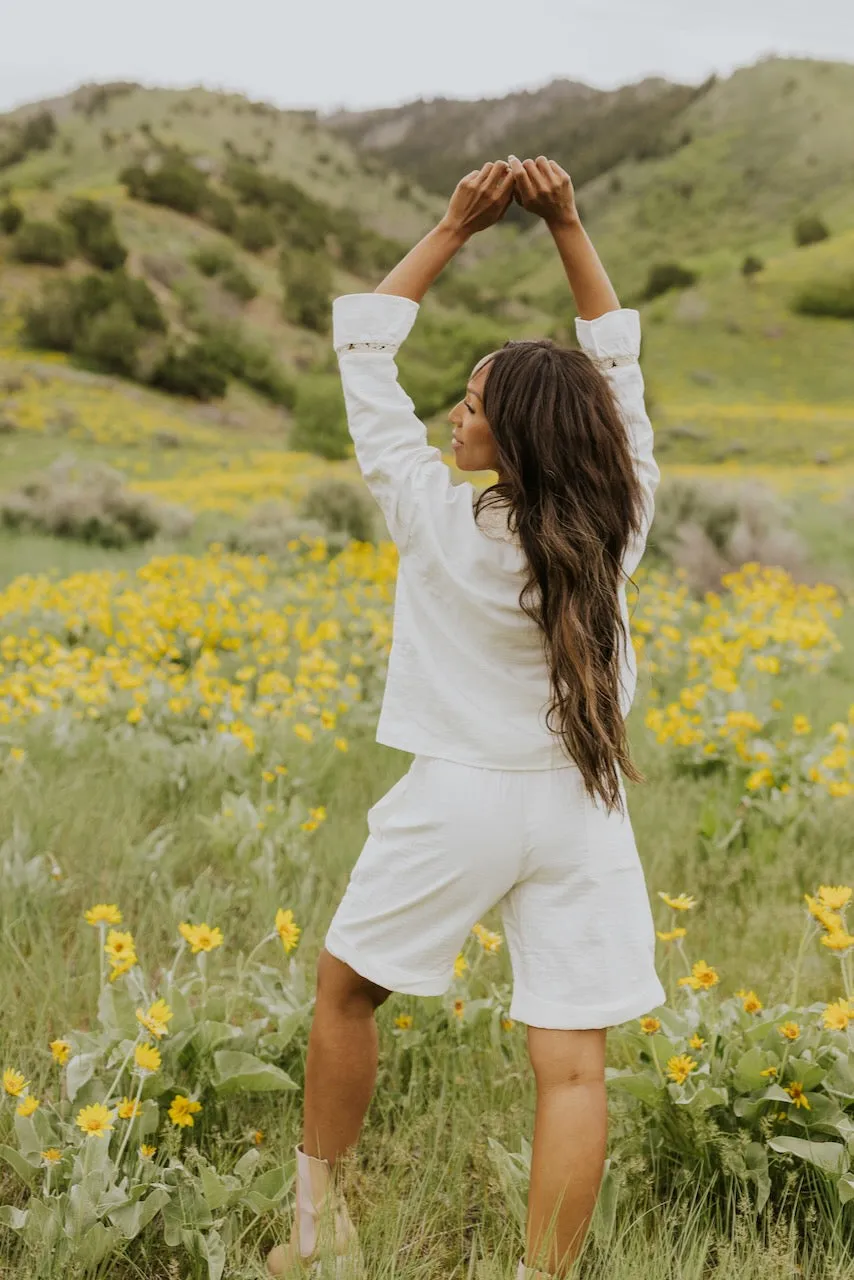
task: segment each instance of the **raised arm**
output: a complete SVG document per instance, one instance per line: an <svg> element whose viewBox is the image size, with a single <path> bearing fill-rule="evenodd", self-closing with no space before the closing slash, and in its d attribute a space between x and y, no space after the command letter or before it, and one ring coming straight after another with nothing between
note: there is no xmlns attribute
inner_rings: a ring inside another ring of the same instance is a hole
<svg viewBox="0 0 854 1280"><path fill-rule="evenodd" d="M633 309L623 308L595 249L578 216L571 178L560 165L544 156L522 163L513 155L509 158L514 177L516 200L525 208L543 218L553 236L579 311L575 329L580 345L608 379L624 420L644 500L644 520L641 532L628 547L623 562L624 573L631 575L641 559L654 513L654 497L661 475L653 453L653 429L645 407L644 382L638 361L641 341L639 312Z"/></svg>

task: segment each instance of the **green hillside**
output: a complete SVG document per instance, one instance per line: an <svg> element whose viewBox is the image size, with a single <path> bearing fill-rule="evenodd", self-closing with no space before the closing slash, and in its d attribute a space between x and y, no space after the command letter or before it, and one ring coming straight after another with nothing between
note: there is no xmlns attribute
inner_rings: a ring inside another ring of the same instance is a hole
<svg viewBox="0 0 854 1280"><path fill-rule="evenodd" d="M643 308L646 371L663 463L824 467L854 461L854 393L850 379L853 321L792 311L799 290L854 280L854 193L845 181L854 66L772 59L696 90L652 80L609 95L563 82L497 103L424 105L330 119L202 90L151 90L125 84L95 86L0 117L0 220L11 206L25 226L0 230L0 437L5 487L64 452L118 462L137 484L209 511L242 511L258 498L297 493L329 464L311 453L344 459L334 467L353 475L329 327L332 297L371 288L442 213L456 174L510 138L518 155L547 150L576 170L559 141L585 135L578 200L624 302ZM419 322L400 356L401 376L438 445L448 444L447 415L475 358L510 335L572 339L572 305L567 283L546 227L516 207L503 225L469 243L424 301ZM81 240L66 244L62 266L22 260L21 235L35 223L49 223L68 240L68 200L92 200L127 257L117 271L96 267ZM671 261L696 273L695 285L641 300L651 266ZM795 247L793 222L809 213L821 216L831 235L819 243ZM41 316L55 349L38 347L23 320L51 285ZM153 320L130 315L126 279L144 282ZM452 120L460 156L436 150ZM207 361L201 386L181 395L200 360ZM439 163L449 165L445 196L418 183L438 185ZM747 279L740 270L748 253L763 267Z"/></svg>

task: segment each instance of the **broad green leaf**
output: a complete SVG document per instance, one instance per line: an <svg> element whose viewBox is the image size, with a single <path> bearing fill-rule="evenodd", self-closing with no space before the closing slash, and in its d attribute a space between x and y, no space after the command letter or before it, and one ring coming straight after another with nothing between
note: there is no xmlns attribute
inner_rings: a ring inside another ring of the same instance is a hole
<svg viewBox="0 0 854 1280"><path fill-rule="evenodd" d="M21 1116L15 1115L14 1120L15 1133L18 1149L26 1156L39 1153L47 1147L58 1145L56 1135L47 1112L40 1108L31 1116Z"/></svg>
<svg viewBox="0 0 854 1280"><path fill-rule="evenodd" d="M815 1142L785 1135L768 1140L768 1146L776 1152L793 1154L825 1172L838 1175L845 1172L846 1151L842 1144L834 1142Z"/></svg>
<svg viewBox="0 0 854 1280"><path fill-rule="evenodd" d="M1 1224L13 1230L21 1230L26 1226L28 1213L27 1211L10 1205L4 1205L0 1207L0 1224Z"/></svg>
<svg viewBox="0 0 854 1280"><path fill-rule="evenodd" d="M297 1085L282 1069L250 1054L237 1051L221 1050L214 1053L216 1074L213 1083L217 1092L224 1095L240 1092L258 1092L281 1091L296 1089Z"/></svg>
<svg viewBox="0 0 854 1280"><path fill-rule="evenodd" d="M98 1003L98 1018L105 1031L115 1039L134 1038L140 1029L135 1014L136 1005L127 992L112 985L106 985L101 992Z"/></svg>
<svg viewBox="0 0 854 1280"><path fill-rule="evenodd" d="M761 1076L761 1072L769 1066L774 1065L772 1056L758 1046L754 1046L740 1057L734 1068L733 1083L736 1090L741 1093L748 1093L766 1086L769 1078Z"/></svg>
<svg viewBox="0 0 854 1280"><path fill-rule="evenodd" d="M752 1142L745 1147L743 1155L748 1176L755 1184L757 1189L756 1208L758 1213L763 1210L769 1198L771 1189L767 1153L762 1143Z"/></svg>
<svg viewBox="0 0 854 1280"><path fill-rule="evenodd" d="M10 1166L28 1186L36 1179L39 1167L29 1163L22 1154L13 1148L3 1145L0 1149L0 1159Z"/></svg>
<svg viewBox="0 0 854 1280"><path fill-rule="evenodd" d="M663 1086L648 1075L640 1073L630 1072L625 1074L609 1076L606 1082L608 1086L630 1095L650 1105L656 1105L661 1102L663 1095Z"/></svg>
<svg viewBox="0 0 854 1280"><path fill-rule="evenodd" d="M228 1023L208 1020L198 1023L191 1038L198 1049L210 1051L232 1040L240 1038L243 1034L243 1029Z"/></svg>
<svg viewBox="0 0 854 1280"><path fill-rule="evenodd" d="M252 1175L260 1159L260 1153L256 1147L250 1147L235 1165L234 1174L244 1182Z"/></svg>
<svg viewBox="0 0 854 1280"><path fill-rule="evenodd" d="M854 1201L854 1175L850 1174L846 1174L838 1180L837 1189L840 1201L843 1204Z"/></svg>
<svg viewBox="0 0 854 1280"><path fill-rule="evenodd" d="M75 1249L75 1260L85 1269L94 1267L113 1251L122 1236L117 1228L105 1226L102 1222L95 1222L77 1243Z"/></svg>
<svg viewBox="0 0 854 1280"><path fill-rule="evenodd" d="M726 1088L709 1085L701 1085L691 1097L684 1099L676 1099L677 1103L686 1106L687 1110L693 1113L704 1111L714 1106L726 1105L728 1101L728 1093Z"/></svg>
<svg viewBox="0 0 854 1280"><path fill-rule="evenodd" d="M101 1055L100 1051L80 1053L70 1058L66 1068L66 1087L69 1099L73 1102L82 1087L92 1078Z"/></svg>
<svg viewBox="0 0 854 1280"><path fill-rule="evenodd" d="M110 1221L121 1233L125 1239L132 1239L149 1224L161 1209L169 1202L170 1192L166 1187L160 1187L154 1189L145 1197L118 1207L110 1212L108 1216Z"/></svg>
<svg viewBox="0 0 854 1280"><path fill-rule="evenodd" d="M787 1064L787 1074L791 1080L795 1080L802 1084L805 1091L810 1091L826 1077L827 1069L819 1064L803 1058L794 1058L790 1057Z"/></svg>
<svg viewBox="0 0 854 1280"><path fill-rule="evenodd" d="M240 1183L235 1177L227 1178L219 1174L215 1169L201 1159L198 1164L198 1171L204 1198L206 1203L212 1212L227 1204L234 1190L239 1189Z"/></svg>

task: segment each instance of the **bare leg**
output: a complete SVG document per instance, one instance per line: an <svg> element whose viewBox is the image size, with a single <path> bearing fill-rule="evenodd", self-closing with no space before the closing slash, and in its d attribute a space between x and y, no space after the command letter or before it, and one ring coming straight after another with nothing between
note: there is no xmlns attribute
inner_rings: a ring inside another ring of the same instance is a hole
<svg viewBox="0 0 854 1280"><path fill-rule="evenodd" d="M391 992L370 982L324 949L318 961L316 1005L307 1049L303 1136L303 1149L308 1155L328 1161L331 1167L345 1149L356 1143L375 1085L378 1057L378 1038L374 1012L388 997Z"/></svg>
<svg viewBox="0 0 854 1280"><path fill-rule="evenodd" d="M538 1089L529 1195L526 1263L553 1275L565 1275L579 1253L594 1209L604 1168L607 1122L604 1070L606 1030L556 1030L528 1027L528 1047Z"/></svg>
<svg viewBox="0 0 854 1280"><path fill-rule="evenodd" d="M275 1277L286 1275L302 1252L314 1252L317 1240L317 1215L322 1205L335 1196L334 1164L343 1151L357 1141L375 1083L377 1064L377 1031L374 1014L391 992L372 983L323 949L317 965L317 995L307 1054L302 1153L298 1158L296 1210L288 1244L275 1246L267 1257L267 1271ZM334 1231L337 1252L345 1250L355 1231L344 1204L337 1208ZM301 1160L308 1166L303 1172L307 1184L300 1177Z"/></svg>

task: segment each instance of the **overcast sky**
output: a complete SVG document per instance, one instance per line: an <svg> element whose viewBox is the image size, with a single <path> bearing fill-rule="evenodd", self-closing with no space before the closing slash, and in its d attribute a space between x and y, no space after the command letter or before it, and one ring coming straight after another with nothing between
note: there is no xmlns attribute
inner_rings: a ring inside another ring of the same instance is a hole
<svg viewBox="0 0 854 1280"><path fill-rule="evenodd" d="M109 0L0 0L0 109L70 89L83 81L129 79L148 84L185 86L195 84L241 91L281 106L333 108L393 105L419 97L483 97L539 86L558 76L609 88L655 74L695 84L714 71L725 74L770 52L854 61L854 0L488 0L297 0L149 0L131 5Z"/></svg>

